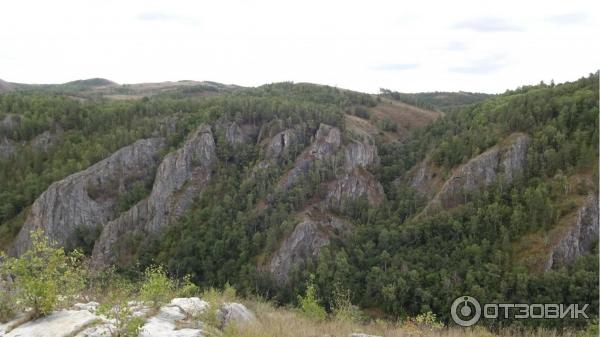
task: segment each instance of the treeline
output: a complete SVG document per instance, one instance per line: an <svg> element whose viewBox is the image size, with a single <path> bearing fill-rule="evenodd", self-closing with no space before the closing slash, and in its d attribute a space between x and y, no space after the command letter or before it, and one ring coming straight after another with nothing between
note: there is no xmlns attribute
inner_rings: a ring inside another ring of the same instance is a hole
<svg viewBox="0 0 600 337"><path fill-rule="evenodd" d="M449 112L457 110L465 106L481 102L486 99L493 97L495 95L480 93L462 92L435 92L413 93L402 93L382 88L380 90L380 96L386 97L419 107L432 110Z"/></svg>

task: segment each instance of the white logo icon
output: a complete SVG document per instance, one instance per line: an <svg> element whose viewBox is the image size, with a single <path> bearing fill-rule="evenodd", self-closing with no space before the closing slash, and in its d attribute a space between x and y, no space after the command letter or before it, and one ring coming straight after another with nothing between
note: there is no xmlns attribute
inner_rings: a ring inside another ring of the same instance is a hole
<svg viewBox="0 0 600 337"><path fill-rule="evenodd" d="M454 322L462 326L467 327L472 325L478 322L481 316L481 307L478 301L474 298L470 296L461 296L454 300L451 307L451 315Z"/></svg>

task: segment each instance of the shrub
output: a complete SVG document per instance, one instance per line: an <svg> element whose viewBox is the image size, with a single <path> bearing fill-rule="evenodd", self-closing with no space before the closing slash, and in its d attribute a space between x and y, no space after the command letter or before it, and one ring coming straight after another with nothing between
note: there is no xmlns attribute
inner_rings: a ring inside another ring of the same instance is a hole
<svg viewBox="0 0 600 337"><path fill-rule="evenodd" d="M0 267L0 274L3 279L13 278L14 301L24 308L31 307L33 318L49 314L57 306L59 298L67 301L77 296L84 287L81 264L82 256L77 250L67 255L62 248L53 248L42 231L31 231L32 247L17 258L4 257L4 262Z"/></svg>
<svg viewBox="0 0 600 337"><path fill-rule="evenodd" d="M14 314L15 310L15 301L13 297L12 292L11 286L8 281L2 279L0 275L0 323L6 322L12 318Z"/></svg>
<svg viewBox="0 0 600 337"><path fill-rule="evenodd" d="M325 320L327 315L325 309L321 306L317 297L316 290L314 283L314 275L311 274L306 286L306 292L304 297L298 295L298 298L300 309L306 316L317 321L321 321Z"/></svg>
<svg viewBox="0 0 600 337"><path fill-rule="evenodd" d="M190 297L198 295L198 294L200 290L198 286L192 282L192 276L188 274L189 275L185 275L183 279L180 283L177 289L177 295L181 297Z"/></svg>
<svg viewBox="0 0 600 337"><path fill-rule="evenodd" d="M419 315L415 317L415 320L418 326L425 330L425 329L430 330L438 330L443 328L444 324L439 321L436 316L436 315L430 311Z"/></svg>
<svg viewBox="0 0 600 337"><path fill-rule="evenodd" d="M140 293L142 300L152 302L155 307L159 306L163 303L167 302L173 294L174 288L174 283L168 276L166 272L162 266L150 266L144 271L145 278L143 283L141 286L141 293Z"/></svg>
<svg viewBox="0 0 600 337"><path fill-rule="evenodd" d="M347 322L358 322L363 321L365 317L357 306L352 304L351 299L350 290L344 289L338 285L334 288L331 304L332 312L336 319L337 320Z"/></svg>
<svg viewBox="0 0 600 337"><path fill-rule="evenodd" d="M101 304L98 309L99 313L105 316L112 321L114 327L110 331L112 337L129 337L138 336L139 328L144 324L145 318L133 316L132 306L128 302L134 293L135 287L131 282L124 278L112 274L110 281L110 286L105 289L104 297Z"/></svg>

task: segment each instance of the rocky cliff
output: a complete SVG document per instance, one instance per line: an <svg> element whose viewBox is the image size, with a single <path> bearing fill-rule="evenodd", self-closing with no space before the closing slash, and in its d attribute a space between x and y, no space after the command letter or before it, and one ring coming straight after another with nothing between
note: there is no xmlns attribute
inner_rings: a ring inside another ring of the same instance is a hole
<svg viewBox="0 0 600 337"><path fill-rule="evenodd" d="M294 267L301 268L305 264L308 259L318 256L321 250L324 246L328 245L332 237L340 234L344 231L350 228L349 224L340 218L322 213L316 209L301 214L301 220L288 237L284 239L279 248L273 255L268 266L269 270L277 281L283 283L288 280L288 276Z"/></svg>
<svg viewBox="0 0 600 337"><path fill-rule="evenodd" d="M428 208L441 206L445 208L452 208L459 204L463 203L466 197L466 193L487 187L501 179L504 184L511 184L516 177L523 173L526 166L527 154L527 150L531 139L526 134L513 134L506 139L503 143L495 146L470 160L465 164L456 169L450 177L444 184L428 206ZM418 185L418 179L412 182Z"/></svg>
<svg viewBox="0 0 600 337"><path fill-rule="evenodd" d="M314 137L314 139L310 146L299 155L293 167L285 176L282 180L279 185L282 189L286 190L294 186L299 181L301 176L307 172L317 160L323 160L335 154L341 144L341 133L339 129L325 124L321 124Z"/></svg>
<svg viewBox="0 0 600 337"><path fill-rule="evenodd" d="M590 251L594 243L598 240L599 228L599 206L597 196L589 196L578 210L575 218L560 235L558 241L552 245L548 258L544 266L544 270L548 270L555 267L572 264L577 258Z"/></svg>
<svg viewBox="0 0 600 337"><path fill-rule="evenodd" d="M40 229L44 231L50 240L60 245L64 245L73 234L77 227L82 226L90 227L103 225L117 216L117 206L118 198L126 193L128 188L136 181L146 181L153 178L149 174L157 164L159 152L165 145L162 138L140 140L119 150L107 158L91 166L85 170L74 174L54 183L35 200L25 222L12 246L11 251L18 254L28 247L30 231Z"/></svg>
<svg viewBox="0 0 600 337"><path fill-rule="evenodd" d="M209 181L211 176L211 166L216 160L216 146L210 126L206 124L202 124L191 134L181 148L167 155L159 165L152 190L148 198L141 201L117 218L107 223L94 247L93 260L94 264L101 265L114 262L116 257L114 246L123 234L137 231L148 232L155 232L182 216Z"/></svg>

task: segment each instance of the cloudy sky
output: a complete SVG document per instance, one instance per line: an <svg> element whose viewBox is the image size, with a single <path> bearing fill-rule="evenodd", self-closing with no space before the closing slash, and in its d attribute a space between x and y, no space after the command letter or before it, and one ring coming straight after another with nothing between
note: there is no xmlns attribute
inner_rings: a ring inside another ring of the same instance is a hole
<svg viewBox="0 0 600 337"><path fill-rule="evenodd" d="M190 79L253 86L279 81L312 82L375 93L382 87L405 92L462 90L486 92L502 92L506 89L553 79L558 82L576 79L598 69L600 65L600 7L597 1L562 0L558 1L464 1L380 1L318 0L284 1L221 0L217 1L87 0L54 0L50 1L2 0L0 12L0 78L12 82L39 83L57 83L92 77L104 77L120 83L130 83Z"/></svg>

